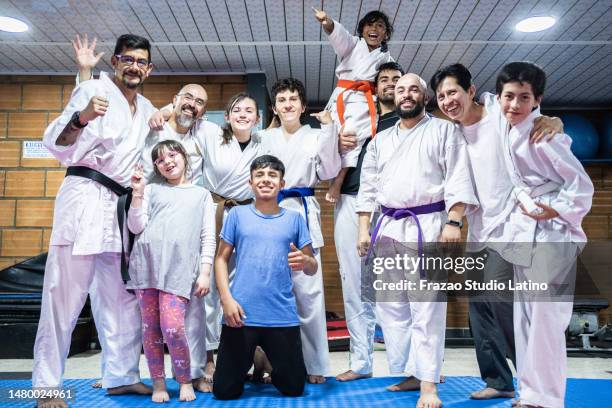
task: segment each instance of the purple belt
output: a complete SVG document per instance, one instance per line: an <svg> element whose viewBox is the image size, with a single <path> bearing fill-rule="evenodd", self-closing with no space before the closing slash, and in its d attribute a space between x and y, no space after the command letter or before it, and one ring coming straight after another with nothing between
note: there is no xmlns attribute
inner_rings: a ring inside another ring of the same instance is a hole
<svg viewBox="0 0 612 408"><path fill-rule="evenodd" d="M382 213L373 232L371 239L370 246L368 250L367 258L368 260L370 256L377 238L382 221L385 216L389 216L397 220L409 217L413 217L415 221L418 231L418 254L420 257L423 253L422 230L417 215L433 213L443 211L445 210L445 201L439 201L437 202L423 205L409 208L399 209L389 208L381 205Z"/></svg>

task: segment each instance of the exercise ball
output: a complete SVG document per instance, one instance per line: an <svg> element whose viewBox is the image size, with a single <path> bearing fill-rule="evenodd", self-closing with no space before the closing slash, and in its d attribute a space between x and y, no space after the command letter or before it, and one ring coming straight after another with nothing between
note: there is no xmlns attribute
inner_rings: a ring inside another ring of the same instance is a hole
<svg viewBox="0 0 612 408"><path fill-rule="evenodd" d="M601 137L601 141L603 145L604 158L612 158L612 117L608 117L604 122Z"/></svg>
<svg viewBox="0 0 612 408"><path fill-rule="evenodd" d="M592 159L596 157L599 145L599 138L596 128L585 118L576 114L568 114L560 116L563 123L565 133L571 137L572 141L571 150L578 159Z"/></svg>

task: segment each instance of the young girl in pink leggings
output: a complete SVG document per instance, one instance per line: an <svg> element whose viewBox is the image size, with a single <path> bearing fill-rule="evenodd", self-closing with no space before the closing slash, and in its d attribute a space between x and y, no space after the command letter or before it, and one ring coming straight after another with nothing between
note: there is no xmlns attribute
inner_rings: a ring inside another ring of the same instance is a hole
<svg viewBox="0 0 612 408"><path fill-rule="evenodd" d="M176 378L180 385L180 401L193 401L195 397L190 375L190 356L185 330L185 313L192 291L198 296L205 296L210 290L210 272L215 250L215 215L211 194L203 188L189 183L187 175L189 168L186 151L179 141L168 140L159 143L153 148L152 157L155 172L164 178L164 183L146 185L141 166L137 166L131 180L133 192L128 218L128 227L137 236L130 257L130 280L127 287L135 290L141 311L143 346L153 384L152 401L165 402L169 400L165 379L164 356L164 339L167 344Z"/></svg>

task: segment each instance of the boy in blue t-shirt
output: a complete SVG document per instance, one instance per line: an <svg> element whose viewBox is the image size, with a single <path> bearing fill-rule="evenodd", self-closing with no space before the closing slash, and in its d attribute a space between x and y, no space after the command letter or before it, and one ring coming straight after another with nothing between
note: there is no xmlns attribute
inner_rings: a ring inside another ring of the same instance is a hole
<svg viewBox="0 0 612 408"><path fill-rule="evenodd" d="M243 392L246 375L252 364L256 347L261 346L273 366L272 382L281 393L288 396L300 396L303 392L306 375L300 335L300 323L292 287L291 274L304 272L309 275L316 273L317 263L312 252L310 235L306 224L300 213L280 208L277 201L278 192L284 187L284 164L274 156L265 155L255 159L251 165L249 182L254 193L255 203L248 205L235 207L229 212L220 235L221 239L215 262L216 281L224 316L213 389L216 398L225 400L239 398ZM234 247L236 251L236 271L230 290L228 274L228 263Z"/></svg>

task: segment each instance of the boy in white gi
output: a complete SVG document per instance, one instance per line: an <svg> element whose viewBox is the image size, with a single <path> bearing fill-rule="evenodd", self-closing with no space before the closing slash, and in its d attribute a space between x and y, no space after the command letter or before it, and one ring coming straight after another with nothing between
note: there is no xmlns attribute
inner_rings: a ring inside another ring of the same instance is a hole
<svg viewBox="0 0 612 408"><path fill-rule="evenodd" d="M380 65L393 60L388 51L387 44L393 32L393 28L387 16L379 10L369 11L358 23L357 36L351 35L339 22L332 19L324 12L313 8L316 18L321 24L324 30L328 35L329 40L340 61L336 70L338 81L337 86L331 96L326 109L332 112L332 116L336 122L339 122L338 127L345 124L345 129L356 132L358 139L358 147L342 154L342 169L330 185L326 198L329 202L336 202L339 197L344 178L348 169L357 165L359 154L366 140L376 135L377 115L375 100L375 85L374 80Z"/></svg>
<svg viewBox="0 0 612 408"><path fill-rule="evenodd" d="M503 67L496 80L496 90L503 114L508 122L502 139L505 162L514 188L511 209L506 221L509 226L519 225L511 243L519 243L518 248L510 244L508 250L517 250L517 262L513 262L516 283L531 281L548 284L553 290L568 287L572 292L577 256L586 243L586 236L581 226L582 220L591 208L594 187L583 167L570 150L571 140L568 135L556 135L550 143L530 144L529 137L534 121L540 114L536 109L541 102L546 80L544 71L535 65L527 62L513 62ZM538 295L536 291L515 291L514 318L517 370L520 397L518 405L522 407L564 407L566 375L566 351L565 332L571 317L573 304L572 296L558 296L554 294Z"/></svg>
<svg viewBox="0 0 612 408"><path fill-rule="evenodd" d="M424 110L427 98L426 82L414 74L406 74L395 84L395 105L401 120L393 127L380 133L368 146L362 169L356 211L360 214L359 251L361 256L366 255L370 242L369 230L371 214L379 204L384 215L377 228L380 234L402 243L413 242L457 242L461 237L460 229L464 212L477 204L471 180L465 140L452 123L428 116ZM426 299L413 300L408 292L408 302L377 302L377 317L383 329L390 372L396 374L408 372L411 376L396 386L401 389L419 387L421 393L416 407L437 408L441 406L436 385L439 381L443 357L446 323L446 302Z"/></svg>
<svg viewBox="0 0 612 408"><path fill-rule="evenodd" d="M106 359L104 367L103 386L111 393L151 393L151 389L140 382L138 367L141 349L140 330L140 315L136 298L125 289L121 274L122 230L117 221L117 203L120 196L124 197L133 170L140 157L148 131L147 120L155 110L152 104L137 91L152 70L149 40L135 35L127 34L118 38L111 62L114 68L114 78L103 74L100 79L86 82L75 89L67 106L59 117L50 124L43 137L44 145L69 169L56 198L53 229L45 272L40 320L34 349L33 388L60 387L73 329L93 280L97 288L95 301L100 309L96 322ZM50 407L66 407L65 401L56 399L38 400L39 406Z"/></svg>

